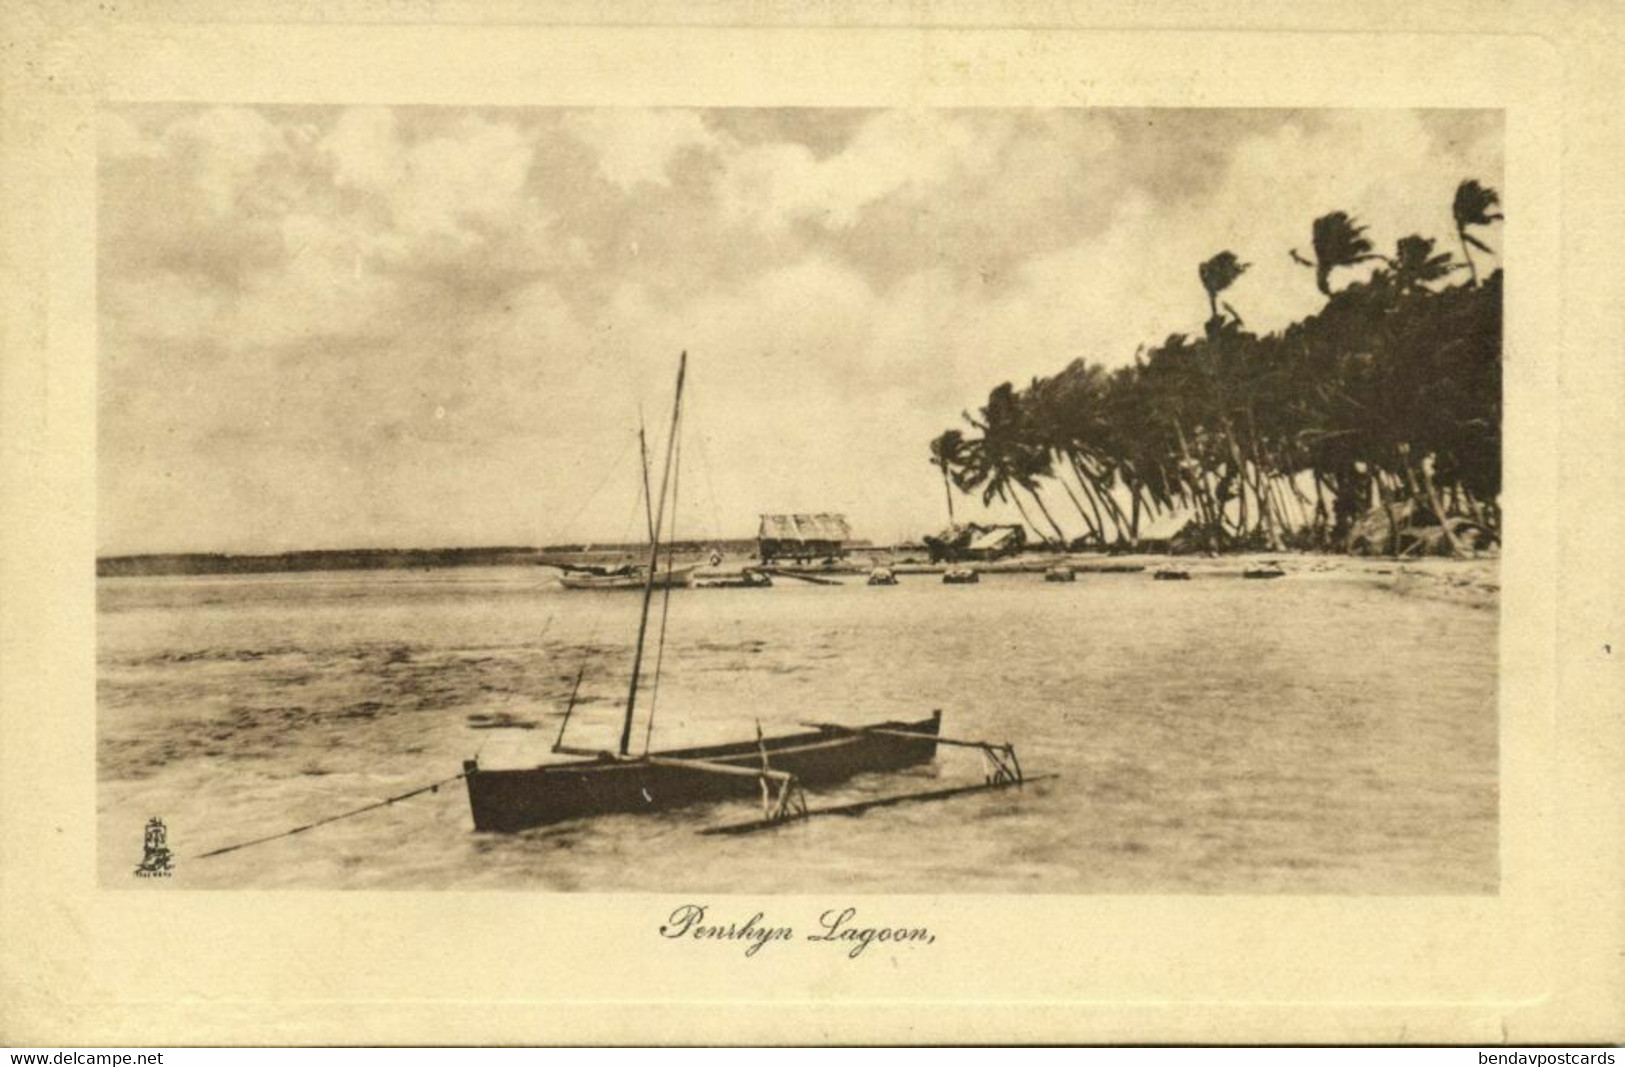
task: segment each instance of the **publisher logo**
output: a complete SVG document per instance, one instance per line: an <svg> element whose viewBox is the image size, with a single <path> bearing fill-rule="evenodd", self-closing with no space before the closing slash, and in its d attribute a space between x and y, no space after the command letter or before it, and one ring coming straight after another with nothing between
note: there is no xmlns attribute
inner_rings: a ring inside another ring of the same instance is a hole
<svg viewBox="0 0 1625 1067"><path fill-rule="evenodd" d="M151 817L146 824L144 839L144 854L141 862L134 871L135 876L144 878L171 877L173 870L173 856L167 845L167 832L164 822L159 817Z"/></svg>

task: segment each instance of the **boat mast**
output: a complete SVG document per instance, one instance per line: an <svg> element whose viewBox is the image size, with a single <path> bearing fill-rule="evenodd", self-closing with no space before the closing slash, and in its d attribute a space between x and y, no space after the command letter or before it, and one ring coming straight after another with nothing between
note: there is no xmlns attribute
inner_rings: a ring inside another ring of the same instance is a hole
<svg viewBox="0 0 1625 1067"><path fill-rule="evenodd" d="M642 483L649 537L652 542L657 540L657 532L654 525L652 490L650 484L649 458L645 431L640 413L639 442L640 446Z"/></svg>
<svg viewBox="0 0 1625 1067"><path fill-rule="evenodd" d="M630 685L620 742L619 753L623 758L628 755L650 607L658 568L659 540L658 532L663 528L667 489L671 473L686 367L686 350L680 357L667 447L659 497L651 530L650 557L644 592Z"/></svg>

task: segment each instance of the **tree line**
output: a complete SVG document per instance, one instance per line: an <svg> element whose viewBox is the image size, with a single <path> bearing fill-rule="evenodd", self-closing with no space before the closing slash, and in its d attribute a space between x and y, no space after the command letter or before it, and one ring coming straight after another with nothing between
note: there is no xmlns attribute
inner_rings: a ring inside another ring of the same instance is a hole
<svg viewBox="0 0 1625 1067"><path fill-rule="evenodd" d="M1496 190L1469 179L1458 186L1452 209L1462 260L1430 238L1409 234L1381 253L1356 218L1340 210L1313 220L1309 255L1290 249L1326 300L1320 310L1276 332L1254 334L1226 296L1250 265L1228 249L1198 265L1209 314L1202 336L1176 334L1136 353L1134 364L1112 370L1083 358L1026 386L1000 383L978 410L931 441L930 457L943 479L951 524L956 492L1013 504L1039 537L1055 546L1069 542L1054 513L1069 509L1086 530L1071 546L1131 551L1141 545L1141 532L1156 515L1188 516L1175 542L1193 549L1400 550L1401 527L1435 527L1438 547L1458 555L1498 538L1501 449L1502 270L1481 276L1472 251L1491 252L1485 232L1503 218ZM1376 265L1364 279L1354 268Z"/></svg>

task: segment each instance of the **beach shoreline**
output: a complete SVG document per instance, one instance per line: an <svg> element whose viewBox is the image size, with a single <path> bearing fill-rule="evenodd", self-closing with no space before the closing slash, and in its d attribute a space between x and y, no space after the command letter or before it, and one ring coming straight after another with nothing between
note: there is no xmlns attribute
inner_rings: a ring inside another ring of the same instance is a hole
<svg viewBox="0 0 1625 1067"><path fill-rule="evenodd" d="M1306 552L1241 552L1210 555L1198 555L1025 552L1002 559L961 563L930 563L924 553L890 549L851 553L844 561L828 567L789 567L814 573L861 574L875 566L887 566L900 576L940 574L955 566L967 566L983 574L1040 573L1065 565L1079 574L1117 574L1147 577L1162 569L1184 572L1193 580L1241 578L1248 572L1276 566L1291 579L1360 581L1405 596L1457 602L1467 606L1488 609L1497 605L1500 585L1498 556L1487 555L1466 559L1442 557L1399 558ZM727 560L722 567L756 566L755 560L742 565L736 560Z"/></svg>

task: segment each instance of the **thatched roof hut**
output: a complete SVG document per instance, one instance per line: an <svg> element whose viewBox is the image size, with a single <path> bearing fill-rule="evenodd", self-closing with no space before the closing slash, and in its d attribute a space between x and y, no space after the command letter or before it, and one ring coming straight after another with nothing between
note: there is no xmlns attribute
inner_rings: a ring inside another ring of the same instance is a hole
<svg viewBox="0 0 1625 1067"><path fill-rule="evenodd" d="M844 555L846 543L851 539L851 529L844 515L827 513L811 514L762 514L758 533L759 553L763 561L786 557L805 559L838 557Z"/></svg>
<svg viewBox="0 0 1625 1067"><path fill-rule="evenodd" d="M940 534L923 538L934 561L990 560L1013 554L1023 549L1026 543L1025 530L1017 525L985 525L971 524L950 526Z"/></svg>

